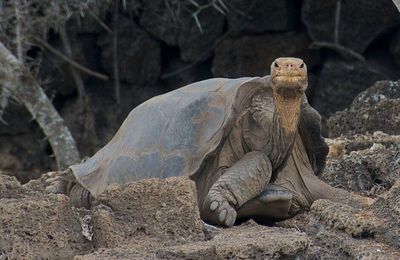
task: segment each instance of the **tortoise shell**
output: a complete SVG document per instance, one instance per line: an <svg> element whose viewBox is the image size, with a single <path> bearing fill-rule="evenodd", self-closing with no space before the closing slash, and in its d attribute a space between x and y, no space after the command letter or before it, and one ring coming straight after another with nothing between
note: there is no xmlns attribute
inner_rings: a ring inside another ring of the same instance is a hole
<svg viewBox="0 0 400 260"><path fill-rule="evenodd" d="M232 79L216 78L194 83L148 100L132 110L111 141L93 156L84 162L70 167L77 180L96 197L104 191L109 184L116 183L121 184L131 181L149 178L164 178L174 176L193 175L201 168L205 158L214 152L232 128L236 117L243 111L238 111L241 103L253 93L261 88L270 88L270 80L269 76L262 78L246 78Z"/></svg>

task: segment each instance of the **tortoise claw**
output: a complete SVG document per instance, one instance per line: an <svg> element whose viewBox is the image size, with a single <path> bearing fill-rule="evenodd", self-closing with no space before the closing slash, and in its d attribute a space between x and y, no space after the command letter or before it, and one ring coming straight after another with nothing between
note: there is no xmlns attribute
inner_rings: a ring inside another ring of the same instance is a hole
<svg viewBox="0 0 400 260"><path fill-rule="evenodd" d="M58 189L57 188L55 185L50 185L45 188L45 192L49 194L56 194Z"/></svg>
<svg viewBox="0 0 400 260"><path fill-rule="evenodd" d="M225 202L216 209L215 214L217 214L219 223L217 224L222 225L229 227L233 226L236 220L236 218L237 214L235 209L228 204L230 203Z"/></svg>
<svg viewBox="0 0 400 260"><path fill-rule="evenodd" d="M213 211L218 208L219 204L217 201L213 201L210 206L210 210Z"/></svg>
<svg viewBox="0 0 400 260"><path fill-rule="evenodd" d="M50 184L45 188L45 192L49 194L65 194L67 195L68 188L68 184L64 182L60 179L53 180L49 179L50 180L46 180L46 183Z"/></svg>
<svg viewBox="0 0 400 260"><path fill-rule="evenodd" d="M52 183L60 179L62 177L60 176L55 176L57 177L52 177L48 179L45 180L46 183Z"/></svg>
<svg viewBox="0 0 400 260"><path fill-rule="evenodd" d="M225 220L227 216L227 210L225 209L223 209L220 213L218 217L219 221L221 222L225 222Z"/></svg>
<svg viewBox="0 0 400 260"><path fill-rule="evenodd" d="M64 194L68 195L71 187L75 183L75 179L72 173L68 170L64 171L57 171L45 173L43 176L44 177L44 181L46 184L45 192L48 193L60 194Z"/></svg>
<svg viewBox="0 0 400 260"><path fill-rule="evenodd" d="M44 174L46 177L53 178L60 175L60 172L58 171L51 171L53 172L48 172Z"/></svg>
<svg viewBox="0 0 400 260"><path fill-rule="evenodd" d="M229 213L232 213L227 215L229 216L227 216L225 222L226 226L230 226L229 227L233 226L236 220L237 216L237 212L235 210Z"/></svg>

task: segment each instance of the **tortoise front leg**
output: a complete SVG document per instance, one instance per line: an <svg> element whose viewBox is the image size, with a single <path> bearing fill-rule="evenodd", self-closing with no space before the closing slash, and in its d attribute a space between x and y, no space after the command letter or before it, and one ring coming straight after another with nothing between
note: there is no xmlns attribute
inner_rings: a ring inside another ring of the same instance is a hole
<svg viewBox="0 0 400 260"><path fill-rule="evenodd" d="M235 223L237 215L236 210L248 201L261 193L270 180L272 173L272 169L271 164L267 156L261 152L248 152L242 159L226 170L222 176L212 185L201 207L201 215L202 219L212 224L231 226Z"/></svg>

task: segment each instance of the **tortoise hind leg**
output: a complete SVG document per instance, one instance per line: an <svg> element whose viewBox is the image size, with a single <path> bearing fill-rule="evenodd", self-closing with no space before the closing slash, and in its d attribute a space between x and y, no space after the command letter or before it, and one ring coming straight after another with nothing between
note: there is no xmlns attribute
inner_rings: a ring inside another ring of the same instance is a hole
<svg viewBox="0 0 400 260"><path fill-rule="evenodd" d="M361 208L368 207L376 201L368 197L365 197L352 193L340 188L336 188L324 182L314 175L308 175L310 176L305 176L304 180L313 198L313 201L320 199L327 199L332 201L341 203L349 205L353 207Z"/></svg>
<svg viewBox="0 0 400 260"><path fill-rule="evenodd" d="M291 211L293 195L290 191L278 185L270 184L266 188L260 195L244 204L238 211L238 217L239 221L241 220L254 219L259 222L266 223L270 223L283 220L292 217Z"/></svg>
<svg viewBox="0 0 400 260"><path fill-rule="evenodd" d="M45 176L49 179L46 180L47 185L46 190L47 193L64 194L70 197L71 204L75 207L79 207L90 208L92 199L90 192L82 186L78 184L71 170L67 169L66 171L60 171L47 173Z"/></svg>
<svg viewBox="0 0 400 260"><path fill-rule="evenodd" d="M81 207L88 209L91 207L91 202L92 200L90 192L85 188L79 184L77 184L72 187L72 188L69 195L70 199L70 202L73 206L78 208Z"/></svg>

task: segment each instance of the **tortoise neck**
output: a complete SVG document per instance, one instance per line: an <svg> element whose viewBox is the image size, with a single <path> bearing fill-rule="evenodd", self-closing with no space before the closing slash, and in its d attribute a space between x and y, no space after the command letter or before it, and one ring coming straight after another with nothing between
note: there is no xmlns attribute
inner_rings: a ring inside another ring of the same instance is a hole
<svg viewBox="0 0 400 260"><path fill-rule="evenodd" d="M276 93L273 93L274 102L275 108L275 116L279 124L284 130L284 134L290 134L294 133L297 129L299 119L302 96L298 96L287 98L289 97L284 97Z"/></svg>

